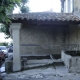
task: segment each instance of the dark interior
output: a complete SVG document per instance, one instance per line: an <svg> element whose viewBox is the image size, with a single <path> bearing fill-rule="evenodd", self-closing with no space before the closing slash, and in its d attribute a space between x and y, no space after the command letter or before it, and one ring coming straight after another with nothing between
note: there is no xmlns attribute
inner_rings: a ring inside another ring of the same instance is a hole
<svg viewBox="0 0 80 80"><path fill-rule="evenodd" d="M80 56L80 51L65 51L66 54L73 56Z"/></svg>
<svg viewBox="0 0 80 80"><path fill-rule="evenodd" d="M50 55L45 55L47 56L23 56L20 58L27 58L27 60L33 60L38 59L36 60L45 59L51 59ZM57 55L52 54L53 59L60 59L61 57L62 56L57 54Z"/></svg>

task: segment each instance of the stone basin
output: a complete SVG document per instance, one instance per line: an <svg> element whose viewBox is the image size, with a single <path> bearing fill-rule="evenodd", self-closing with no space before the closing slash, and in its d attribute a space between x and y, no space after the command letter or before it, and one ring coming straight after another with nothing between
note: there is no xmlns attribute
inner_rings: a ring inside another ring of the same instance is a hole
<svg viewBox="0 0 80 80"><path fill-rule="evenodd" d="M62 51L61 54L61 58L67 68L68 68L69 72L80 72L80 51Z"/></svg>

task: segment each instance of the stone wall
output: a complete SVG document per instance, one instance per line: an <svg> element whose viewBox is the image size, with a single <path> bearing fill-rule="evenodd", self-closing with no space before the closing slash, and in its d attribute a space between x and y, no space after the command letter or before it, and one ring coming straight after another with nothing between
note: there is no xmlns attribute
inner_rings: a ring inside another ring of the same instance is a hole
<svg viewBox="0 0 80 80"><path fill-rule="evenodd" d="M78 49L79 45L78 47L79 41L79 36L80 32L78 26L74 25L71 25L69 29L69 44L73 44L69 46L69 50L78 50Z"/></svg>
<svg viewBox="0 0 80 80"><path fill-rule="evenodd" d="M77 12L75 11L80 12L80 0L74 0L74 4L73 2L74 6L73 4L74 8L74 12Z"/></svg>
<svg viewBox="0 0 80 80"><path fill-rule="evenodd" d="M21 52L22 54L26 54L27 52L27 55L35 55L33 54L39 55L43 55L47 54L45 55L52 54L60 54L61 52L61 50L66 49L66 50L69 49L76 50L77 46L75 45L76 44L78 43L77 41L79 40L79 36L78 33L80 33L78 30L80 30L75 26L69 26L71 27L65 26L54 26L53 28L49 28L43 27L44 28L39 28L33 27L35 28L30 27L24 28L21 29ZM66 45L68 44L75 44L72 45Z"/></svg>

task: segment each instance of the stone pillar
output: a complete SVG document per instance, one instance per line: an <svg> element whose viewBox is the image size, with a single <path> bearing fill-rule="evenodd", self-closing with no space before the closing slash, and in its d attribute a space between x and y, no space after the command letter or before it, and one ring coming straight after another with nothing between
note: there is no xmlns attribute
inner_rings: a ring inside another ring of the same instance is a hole
<svg viewBox="0 0 80 80"><path fill-rule="evenodd" d="M65 0L64 5L64 13L72 13L73 9L72 11L73 7L73 0Z"/></svg>
<svg viewBox="0 0 80 80"><path fill-rule="evenodd" d="M12 23L10 26L12 32L13 42L13 71L20 71L21 69L21 62L20 49L20 33L21 23Z"/></svg>
<svg viewBox="0 0 80 80"><path fill-rule="evenodd" d="M71 4L72 6L71 0L67 0L67 7L66 5L67 9L67 12L70 13L71 13Z"/></svg>

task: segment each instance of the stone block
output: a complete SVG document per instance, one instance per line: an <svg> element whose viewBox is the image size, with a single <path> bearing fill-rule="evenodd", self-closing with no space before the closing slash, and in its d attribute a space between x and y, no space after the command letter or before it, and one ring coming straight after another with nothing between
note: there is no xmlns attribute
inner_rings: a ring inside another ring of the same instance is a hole
<svg viewBox="0 0 80 80"><path fill-rule="evenodd" d="M61 54L61 58L67 68L68 68L69 72L80 72L80 56L78 55L73 56L69 54L66 54L65 51L62 51ZM73 53L71 54L76 54L74 53Z"/></svg>
<svg viewBox="0 0 80 80"><path fill-rule="evenodd" d="M5 63L5 70L7 73L12 72L13 72L13 61L11 60L6 60Z"/></svg>

